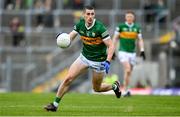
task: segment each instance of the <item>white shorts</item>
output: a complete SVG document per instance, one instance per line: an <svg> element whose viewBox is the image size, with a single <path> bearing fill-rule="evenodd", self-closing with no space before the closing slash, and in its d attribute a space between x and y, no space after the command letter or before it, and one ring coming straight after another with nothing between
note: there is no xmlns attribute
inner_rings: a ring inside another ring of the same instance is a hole
<svg viewBox="0 0 180 117"><path fill-rule="evenodd" d="M89 60L81 54L80 55L78 58L79 59L83 62L82 63L86 65L90 68L97 72L105 72L105 68L104 65L101 64L105 61L101 62L98 62Z"/></svg>
<svg viewBox="0 0 180 117"><path fill-rule="evenodd" d="M128 62L132 65L134 66L136 63L136 53L132 53L121 51L119 51L118 56L118 57L121 63L122 62Z"/></svg>

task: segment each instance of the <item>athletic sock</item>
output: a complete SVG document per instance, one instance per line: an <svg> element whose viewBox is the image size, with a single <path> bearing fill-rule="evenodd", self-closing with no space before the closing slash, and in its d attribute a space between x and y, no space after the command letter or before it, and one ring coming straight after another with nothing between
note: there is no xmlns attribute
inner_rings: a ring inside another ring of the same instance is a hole
<svg viewBox="0 0 180 117"><path fill-rule="evenodd" d="M112 89L115 90L117 89L117 85L116 84L112 84Z"/></svg>
<svg viewBox="0 0 180 117"><path fill-rule="evenodd" d="M58 107L59 103L61 100L61 98L60 97L56 97L53 103L54 106L57 107Z"/></svg>
<svg viewBox="0 0 180 117"><path fill-rule="evenodd" d="M127 93L129 91L130 87L131 86L127 86L125 89L125 93Z"/></svg>

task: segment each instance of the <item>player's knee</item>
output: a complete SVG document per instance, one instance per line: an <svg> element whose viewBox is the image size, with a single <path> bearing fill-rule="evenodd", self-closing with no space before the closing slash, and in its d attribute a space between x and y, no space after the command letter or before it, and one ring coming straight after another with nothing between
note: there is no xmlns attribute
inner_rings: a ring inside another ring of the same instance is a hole
<svg viewBox="0 0 180 117"><path fill-rule="evenodd" d="M64 84L68 85L71 84L72 80L73 82L73 77L69 76L65 79Z"/></svg>
<svg viewBox="0 0 180 117"><path fill-rule="evenodd" d="M131 72L131 70L132 69L129 68L125 69L125 73L128 74L132 73Z"/></svg>

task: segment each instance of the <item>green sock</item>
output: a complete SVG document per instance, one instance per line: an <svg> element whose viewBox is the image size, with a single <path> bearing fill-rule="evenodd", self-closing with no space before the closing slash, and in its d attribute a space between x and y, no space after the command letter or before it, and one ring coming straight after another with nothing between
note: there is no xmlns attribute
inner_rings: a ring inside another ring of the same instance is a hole
<svg viewBox="0 0 180 117"><path fill-rule="evenodd" d="M117 85L116 84L112 84L112 89L115 90L117 89Z"/></svg>
<svg viewBox="0 0 180 117"><path fill-rule="evenodd" d="M56 97L53 103L54 106L57 107L58 107L59 103L61 99L60 97Z"/></svg>
<svg viewBox="0 0 180 117"><path fill-rule="evenodd" d="M61 98L60 97L56 97L54 101L58 103L60 102Z"/></svg>

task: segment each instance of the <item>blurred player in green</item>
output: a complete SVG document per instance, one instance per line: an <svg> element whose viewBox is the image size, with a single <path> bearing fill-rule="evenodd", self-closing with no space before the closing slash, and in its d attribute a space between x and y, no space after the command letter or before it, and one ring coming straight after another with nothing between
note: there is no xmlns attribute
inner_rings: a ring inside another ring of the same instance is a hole
<svg viewBox="0 0 180 117"><path fill-rule="evenodd" d="M109 84L102 83L105 72L108 73L110 66L110 61L111 61L114 50L113 44L108 32L104 25L99 21L95 19L95 12L94 8L90 6L86 6L83 12L84 16L74 27L73 31L69 33L71 40L72 40L79 34L81 39L83 43L83 46L82 51L80 55L74 62L70 67L67 75L64 80L59 87L54 102L49 104L48 105L44 107L47 111L56 111L61 100L66 92L67 92L70 85L77 77L79 75L85 70L89 68L93 69L92 82L94 91L99 92L105 92L111 90L115 92L117 98L120 98L121 94L120 88L120 84L117 80L112 84L113 85Z"/></svg>
<svg viewBox="0 0 180 117"><path fill-rule="evenodd" d="M138 49L140 49L140 55L145 61L144 44L142 36L140 27L134 22L135 20L135 16L134 12L130 11L127 11L125 15L125 21L124 23L120 23L116 28L116 30L113 37L113 42L116 48L116 46L119 41L119 46L118 57L123 66L124 70L124 88L125 90L123 94L121 95L126 96L130 96L131 94L129 90L129 84L132 71L134 66L136 62L136 41L138 41Z"/></svg>

